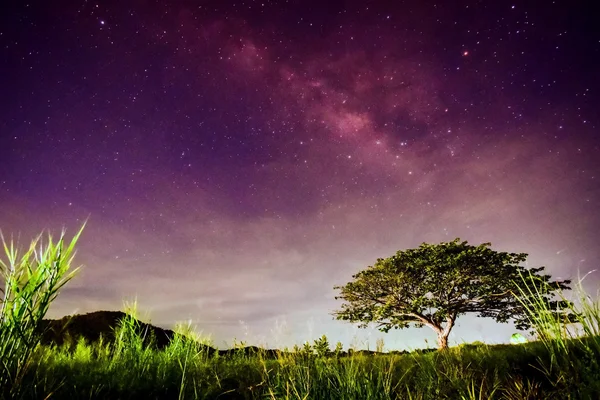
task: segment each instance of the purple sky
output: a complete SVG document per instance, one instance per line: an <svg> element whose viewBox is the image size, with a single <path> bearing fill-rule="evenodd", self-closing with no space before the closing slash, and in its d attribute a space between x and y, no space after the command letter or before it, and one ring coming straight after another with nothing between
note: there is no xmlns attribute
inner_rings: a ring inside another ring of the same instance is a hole
<svg viewBox="0 0 600 400"><path fill-rule="evenodd" d="M51 317L123 307L123 302L137 298L141 314L164 328L188 319L223 348L235 338L273 347L298 343L327 333L331 340L374 348L376 338L384 337L388 348L422 347L435 344L434 332L426 328L381 333L333 320L330 313L339 306L333 287L350 281L351 275L398 250L460 238L475 244L491 242L495 250L529 253L529 266L546 265L553 277L578 277L597 267L600 260L599 30L593 13L572 1L539 2L473 1L446 2L280 1L132 1L14 2L0 6L0 228L5 235L20 234L22 244L43 230L74 232L89 215L76 260L85 266L51 308ZM506 342L515 330L511 325L462 316L451 335L451 344L466 341ZM595 294L600 280L594 273L585 284Z"/></svg>

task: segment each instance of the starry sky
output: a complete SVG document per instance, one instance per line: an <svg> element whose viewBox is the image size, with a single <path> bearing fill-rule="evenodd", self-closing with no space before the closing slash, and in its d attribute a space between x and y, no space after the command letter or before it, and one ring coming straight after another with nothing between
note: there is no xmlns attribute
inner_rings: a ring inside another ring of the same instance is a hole
<svg viewBox="0 0 600 400"><path fill-rule="evenodd" d="M50 316L123 308L123 303L137 298L140 314L163 328L187 320L224 348L235 339L273 347L289 345L327 334L331 340L373 349L377 338L383 337L389 350L435 345L435 335L427 328L380 333L373 329L360 330L330 315L339 305L332 286L347 283L353 274L398 250L460 238L475 244L490 242L495 250L529 253L528 266L545 265L554 277L575 278L597 268L600 257L600 118L600 32L593 12L577 1L204 1L27 1L3 2L0 8L0 229L25 243L42 230L74 232L89 218L78 248L77 263L85 266L52 306ZM515 327L463 315L451 335L450 344L478 340L494 343L507 342ZM600 278L593 273L584 284L595 293Z"/></svg>

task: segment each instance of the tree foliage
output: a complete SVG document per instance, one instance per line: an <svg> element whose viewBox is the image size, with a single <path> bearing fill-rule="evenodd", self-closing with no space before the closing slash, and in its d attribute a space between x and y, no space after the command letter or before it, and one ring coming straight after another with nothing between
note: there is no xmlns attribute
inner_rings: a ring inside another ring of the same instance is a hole
<svg viewBox="0 0 600 400"><path fill-rule="evenodd" d="M468 313L474 313L481 317L490 317L501 323L513 320L518 329L528 329L531 325L525 305L534 300L516 296L520 285L532 285L537 288L535 303L542 301L558 313L565 311L569 304L565 300L554 300L556 291L569 289L570 280L552 281L550 275L544 274L544 267L527 269L519 264L526 261L527 254L500 252L490 249L491 242L473 246L457 238L451 242L436 244L423 243L418 248L400 251L388 258L380 259L373 265L353 276L354 280L343 286L335 286L341 293L335 298L344 300L340 310L333 312L337 319L357 323L364 328L370 323L376 323L379 329L386 332L393 328L400 328L429 326L437 333L439 348L447 347L447 338L458 316Z"/></svg>

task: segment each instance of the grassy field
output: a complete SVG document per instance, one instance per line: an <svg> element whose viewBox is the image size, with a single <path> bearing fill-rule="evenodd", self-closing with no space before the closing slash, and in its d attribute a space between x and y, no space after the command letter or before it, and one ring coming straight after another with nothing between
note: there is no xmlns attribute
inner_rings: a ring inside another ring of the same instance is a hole
<svg viewBox="0 0 600 400"><path fill-rule="evenodd" d="M88 343L83 340L58 346L41 345L37 331L49 305L63 285L73 276L70 267L76 238L66 245L62 237L55 243L51 240L42 248L37 242L21 256L10 244L5 249L9 260L2 264L5 286L0 317L0 359L3 370L0 376L0 397L6 399L340 399L600 399L600 307L598 301L586 296L580 285L576 288L579 295L573 310L577 313L579 333L575 333L540 304L526 304L539 341L515 345L464 345L439 351L390 354L359 352L345 352L339 346L332 350L324 337L302 347L279 351L241 349L225 353L216 351L184 327L180 327L166 347L157 348L145 334L139 321L131 314L122 319L112 341ZM536 291L525 286L522 291Z"/></svg>
<svg viewBox="0 0 600 400"><path fill-rule="evenodd" d="M158 350L142 345L143 339L135 330L135 319L127 318L119 329L116 343L89 345L82 340L74 346L39 346L32 356L31 363L21 381L20 398L40 399L47 397L61 399L117 398L262 399L537 399L597 398L600 393L598 337L585 339L541 341L517 345L464 345L440 351L399 354L338 353L318 354L314 346L274 354L259 350L254 355L242 350L226 355L207 351L208 347L179 335L165 348Z"/></svg>

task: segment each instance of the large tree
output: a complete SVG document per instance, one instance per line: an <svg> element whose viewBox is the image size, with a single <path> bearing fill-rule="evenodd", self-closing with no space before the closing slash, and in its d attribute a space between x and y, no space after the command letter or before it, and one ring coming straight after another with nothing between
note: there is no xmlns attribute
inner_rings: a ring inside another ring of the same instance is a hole
<svg viewBox="0 0 600 400"><path fill-rule="evenodd" d="M340 310L333 312L337 319L359 323L362 328L372 322L376 323L379 329L386 332L393 328L406 328L412 325L419 327L428 326L437 333L439 349L447 347L449 334L459 316L468 313L475 313L481 317L490 317L499 322L514 321L517 328L523 330L531 326L524 304L543 304L560 314L568 315L568 302L555 299L556 291L569 289L570 280L551 280L551 276L543 273L544 267L527 269L519 264L526 260L528 254L499 252L491 249L489 243L473 246L458 238L451 242L436 244L421 244L418 248L400 251L388 258L380 259L373 265L353 276L354 280L343 286L335 286L341 293L335 298L344 300ZM518 286L535 288L535 299L520 291Z"/></svg>

